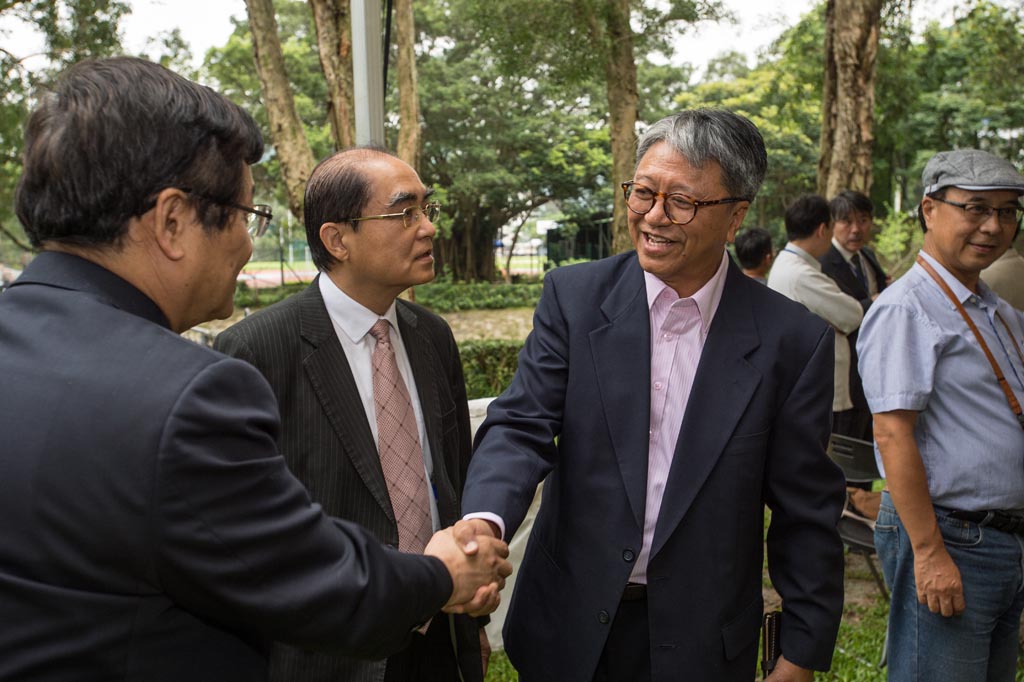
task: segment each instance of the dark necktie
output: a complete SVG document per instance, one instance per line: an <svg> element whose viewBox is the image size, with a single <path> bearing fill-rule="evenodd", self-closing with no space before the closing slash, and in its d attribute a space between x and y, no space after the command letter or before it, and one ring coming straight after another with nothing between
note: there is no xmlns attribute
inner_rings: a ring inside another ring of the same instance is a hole
<svg viewBox="0 0 1024 682"><path fill-rule="evenodd" d="M862 265L859 253L854 253L851 257L850 262L854 273L863 286L866 292L870 293L868 284Z"/></svg>
<svg viewBox="0 0 1024 682"><path fill-rule="evenodd" d="M381 463L399 532L399 550L421 554L432 534L431 512L418 427L408 391L399 371L390 338L390 325L386 319L379 319L369 332L377 340L372 356L374 401L378 432L378 446Z"/></svg>

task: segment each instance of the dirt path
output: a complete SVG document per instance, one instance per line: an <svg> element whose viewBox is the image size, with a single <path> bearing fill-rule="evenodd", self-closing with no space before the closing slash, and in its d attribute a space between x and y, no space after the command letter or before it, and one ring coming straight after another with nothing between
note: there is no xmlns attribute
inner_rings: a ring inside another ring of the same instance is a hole
<svg viewBox="0 0 1024 682"><path fill-rule="evenodd" d="M517 308L515 309L489 310L478 310L447 313L442 315L450 325L457 341L489 339L511 339L524 340L532 328L533 308Z"/></svg>

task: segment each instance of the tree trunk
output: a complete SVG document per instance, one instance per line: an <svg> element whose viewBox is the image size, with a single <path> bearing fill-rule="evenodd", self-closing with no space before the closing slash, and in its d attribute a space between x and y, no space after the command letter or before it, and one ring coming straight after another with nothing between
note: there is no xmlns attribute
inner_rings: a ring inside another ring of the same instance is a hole
<svg viewBox="0 0 1024 682"><path fill-rule="evenodd" d="M316 29L319 57L329 92L328 114L336 149L343 149L355 145L355 135L352 106L354 95L352 56L350 0L309 0Z"/></svg>
<svg viewBox="0 0 1024 682"><path fill-rule="evenodd" d="M514 230L508 250L505 257L504 278L506 283L512 283L511 262L513 255L514 249L521 231L533 213L533 207L526 212Z"/></svg>
<svg viewBox="0 0 1024 682"><path fill-rule="evenodd" d="M416 34L414 22L412 0L395 0L397 51L397 73L399 104L399 127L397 149L397 155L415 169L419 170L420 142L419 100L418 95L415 48Z"/></svg>
<svg viewBox="0 0 1024 682"><path fill-rule="evenodd" d="M305 184L315 164L314 158L296 110L284 63L273 6L271 0L245 0L252 35L255 65L261 82L262 97L267 113L271 139L277 152L291 212L302 222L303 218L303 200Z"/></svg>
<svg viewBox="0 0 1024 682"><path fill-rule="evenodd" d="M871 157L873 138L874 85L880 26L881 10L884 0L829 0L826 8L825 74L823 92L823 117L818 174L818 193L830 198L845 188L869 193L871 185Z"/></svg>
<svg viewBox="0 0 1024 682"><path fill-rule="evenodd" d="M636 127L638 99L637 76L633 44L633 34L630 22L630 0L602 0L600 10L593 4L577 0L576 11L584 17L590 30L593 44L602 46L610 120L610 133L612 157L612 185L617 190L618 184L632 178L636 160ZM634 248L628 230L625 200L620 191L614 191L612 227L612 253L618 253ZM604 16L600 19L597 12Z"/></svg>

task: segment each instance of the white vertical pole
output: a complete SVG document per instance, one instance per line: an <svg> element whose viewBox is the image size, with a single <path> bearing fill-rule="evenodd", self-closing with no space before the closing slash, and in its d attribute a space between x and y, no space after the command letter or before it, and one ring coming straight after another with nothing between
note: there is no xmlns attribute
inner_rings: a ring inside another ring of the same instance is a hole
<svg viewBox="0 0 1024 682"><path fill-rule="evenodd" d="M356 144L384 143L384 111L383 54L380 0L351 0L352 32L356 137Z"/></svg>

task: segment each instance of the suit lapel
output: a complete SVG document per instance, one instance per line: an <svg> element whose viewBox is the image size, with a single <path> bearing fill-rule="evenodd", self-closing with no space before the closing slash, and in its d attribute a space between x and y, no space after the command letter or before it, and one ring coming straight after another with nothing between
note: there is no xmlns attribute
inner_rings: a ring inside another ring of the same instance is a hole
<svg viewBox="0 0 1024 682"><path fill-rule="evenodd" d="M443 525L448 525L446 519L457 519L458 511L454 487L449 479L445 459L447 455L442 438L443 430L440 399L438 388L442 380L438 373L441 364L429 339L420 327L415 312L400 300L396 306L399 328L414 378L426 432L432 464L432 481L438 503L438 513Z"/></svg>
<svg viewBox="0 0 1024 682"><path fill-rule="evenodd" d="M854 273L850 264L845 260L840 252L832 245L829 250L826 257L830 266L829 271L840 286L844 292L849 292L851 296L860 300L868 296L867 292L864 286Z"/></svg>
<svg viewBox="0 0 1024 682"><path fill-rule="evenodd" d="M600 307L609 323L590 332L590 342L602 407L628 499L638 527L642 530L645 508L649 441L650 367L650 323L643 272L635 258Z"/></svg>
<svg viewBox="0 0 1024 682"><path fill-rule="evenodd" d="M748 362L746 357L760 342L746 287L763 286L747 279L730 261L722 296L702 352L680 431L652 544L651 557L655 556L684 516L723 452L761 379L759 371Z"/></svg>
<svg viewBox="0 0 1024 682"><path fill-rule="evenodd" d="M394 515L379 459L376 445L347 359L338 340L320 292L319 284L316 280L303 293L300 302L300 334L314 349L303 358L303 366L307 377L344 450L367 488L390 520L394 523Z"/></svg>

